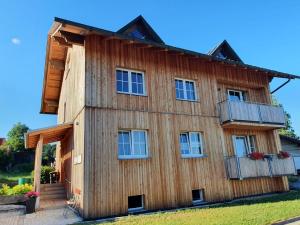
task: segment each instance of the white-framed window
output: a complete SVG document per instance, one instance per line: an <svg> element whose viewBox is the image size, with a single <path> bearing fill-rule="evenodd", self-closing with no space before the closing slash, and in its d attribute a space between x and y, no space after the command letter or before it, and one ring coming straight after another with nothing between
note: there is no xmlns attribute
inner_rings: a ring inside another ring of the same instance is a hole
<svg viewBox="0 0 300 225"><path fill-rule="evenodd" d="M228 100L233 101L246 101L246 99L245 92L240 90L234 90L230 89L227 91L228 99Z"/></svg>
<svg viewBox="0 0 300 225"><path fill-rule="evenodd" d="M248 135L241 136L233 135L233 142L234 146L235 154L236 155L240 157L244 156L251 153L252 152L257 151L256 137L253 135Z"/></svg>
<svg viewBox="0 0 300 225"><path fill-rule="evenodd" d="M118 133L118 157L121 159L144 158L148 157L148 149L147 136L147 132L144 130L119 130Z"/></svg>
<svg viewBox="0 0 300 225"><path fill-rule="evenodd" d="M180 133L180 145L181 155L184 157L198 157L203 155L203 151L202 134L199 132L184 132Z"/></svg>
<svg viewBox="0 0 300 225"><path fill-rule="evenodd" d="M118 69L120 68L116 69L116 89L118 93L132 94L135 95L146 95L144 73L140 71L137 71L125 69Z"/></svg>
<svg viewBox="0 0 300 225"><path fill-rule="evenodd" d="M204 190L202 189L194 189L196 190L192 190L192 201L194 205L202 203L204 200Z"/></svg>
<svg viewBox="0 0 300 225"><path fill-rule="evenodd" d="M180 79L176 78L175 80L176 98L176 99L183 100L195 101L197 99L196 92L195 81L190 80Z"/></svg>

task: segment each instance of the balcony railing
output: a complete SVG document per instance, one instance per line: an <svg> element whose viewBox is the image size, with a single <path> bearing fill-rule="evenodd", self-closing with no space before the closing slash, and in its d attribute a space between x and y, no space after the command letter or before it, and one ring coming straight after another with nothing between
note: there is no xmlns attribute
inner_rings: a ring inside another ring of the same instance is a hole
<svg viewBox="0 0 300 225"><path fill-rule="evenodd" d="M228 124L236 122L251 124L255 125L256 124L265 124L272 125L275 127L284 127L286 122L285 117L284 111L282 107L264 104L247 102L237 101L232 101L226 100L219 103L220 118L221 124Z"/></svg>
<svg viewBox="0 0 300 225"><path fill-rule="evenodd" d="M245 156L245 157L230 156L225 158L226 169L228 178L231 179L244 179L249 178L270 177L279 176L292 175L296 174L296 169L293 157L291 157L284 159L280 159L275 155L269 155L269 157L263 160L253 160Z"/></svg>

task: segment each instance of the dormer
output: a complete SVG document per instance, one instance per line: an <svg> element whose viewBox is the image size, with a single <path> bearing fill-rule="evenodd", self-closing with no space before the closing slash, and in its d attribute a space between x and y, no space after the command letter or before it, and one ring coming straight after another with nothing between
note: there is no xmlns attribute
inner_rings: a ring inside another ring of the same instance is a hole
<svg viewBox="0 0 300 225"><path fill-rule="evenodd" d="M219 44L213 49L208 53L210 55L223 60L229 60L238 62L243 63L243 62L241 59L229 44L225 39L224 41Z"/></svg>
<svg viewBox="0 0 300 225"><path fill-rule="evenodd" d="M141 15L136 18L123 27L117 31L117 33L122 34L123 34L139 39L150 41L162 44L164 44L164 42L162 40L149 24L148 24L144 18Z"/></svg>

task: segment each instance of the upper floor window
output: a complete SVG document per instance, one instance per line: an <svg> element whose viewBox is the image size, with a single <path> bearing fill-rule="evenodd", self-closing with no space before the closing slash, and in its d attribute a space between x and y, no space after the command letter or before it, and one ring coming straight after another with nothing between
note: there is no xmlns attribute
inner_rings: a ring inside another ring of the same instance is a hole
<svg viewBox="0 0 300 225"><path fill-rule="evenodd" d="M236 90L228 90L228 100L233 101L244 101L246 100L245 96L245 92L244 91Z"/></svg>
<svg viewBox="0 0 300 225"><path fill-rule="evenodd" d="M194 81L179 79L175 79L176 95L176 99L183 100L196 100L195 82Z"/></svg>
<svg viewBox="0 0 300 225"><path fill-rule="evenodd" d="M180 143L181 153L183 157L193 157L202 156L203 154L202 136L200 132L185 132L180 134Z"/></svg>
<svg viewBox="0 0 300 225"><path fill-rule="evenodd" d="M244 156L251 153L252 152L256 151L256 139L254 135L242 136L235 136L234 134L233 139L235 152L235 156L236 155L240 157Z"/></svg>
<svg viewBox="0 0 300 225"><path fill-rule="evenodd" d="M143 130L120 130L118 133L118 154L120 159L125 158L123 159L130 158L144 158L148 156L148 155L147 132Z"/></svg>
<svg viewBox="0 0 300 225"><path fill-rule="evenodd" d="M121 69L117 69L116 72L116 85L117 91L118 93L122 93L138 95L145 95L145 90L144 73L142 72L130 70Z"/></svg>

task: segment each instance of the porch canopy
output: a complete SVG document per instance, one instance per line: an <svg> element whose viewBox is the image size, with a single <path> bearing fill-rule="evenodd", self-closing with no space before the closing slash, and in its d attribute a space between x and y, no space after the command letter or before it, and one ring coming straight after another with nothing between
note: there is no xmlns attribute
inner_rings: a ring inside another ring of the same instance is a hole
<svg viewBox="0 0 300 225"><path fill-rule="evenodd" d="M25 135L25 147L29 149L36 149L35 155L34 174L34 187L35 191L40 192L40 179L41 171L42 155L43 145L46 144L53 142L61 141L65 136L69 130L73 129L73 123L63 123L65 124L60 124L58 125L40 129L28 131Z"/></svg>

